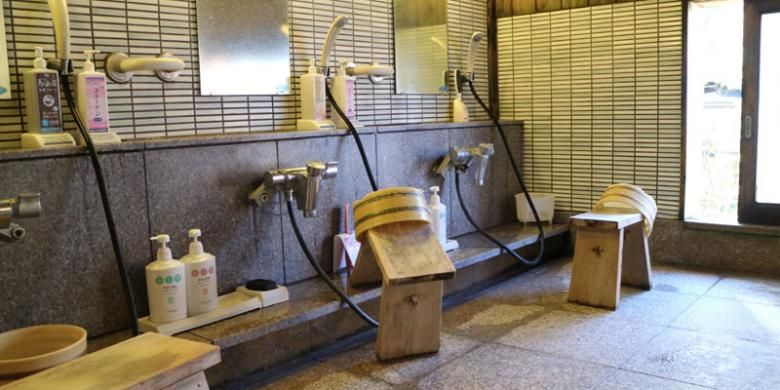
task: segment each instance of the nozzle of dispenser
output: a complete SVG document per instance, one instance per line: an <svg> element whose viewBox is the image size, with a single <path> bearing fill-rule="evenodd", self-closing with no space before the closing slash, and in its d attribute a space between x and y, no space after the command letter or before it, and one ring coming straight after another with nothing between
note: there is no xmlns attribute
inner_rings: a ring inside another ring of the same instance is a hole
<svg viewBox="0 0 780 390"><path fill-rule="evenodd" d="M84 50L83 52L85 57L85 61L83 65L83 70L91 72L95 70L94 59L95 54L99 54L101 50L97 50L92 49L88 50Z"/></svg>
<svg viewBox="0 0 780 390"><path fill-rule="evenodd" d="M191 240L189 247L189 254L202 254L204 251L202 242L199 241L199 237L201 237L202 233L200 229L190 229L188 232L188 236Z"/></svg>
<svg viewBox="0 0 780 390"><path fill-rule="evenodd" d="M166 234L160 234L150 238L151 241L156 241L158 245L157 252L157 260L160 261L173 260L171 249L166 246L170 241L170 236Z"/></svg>

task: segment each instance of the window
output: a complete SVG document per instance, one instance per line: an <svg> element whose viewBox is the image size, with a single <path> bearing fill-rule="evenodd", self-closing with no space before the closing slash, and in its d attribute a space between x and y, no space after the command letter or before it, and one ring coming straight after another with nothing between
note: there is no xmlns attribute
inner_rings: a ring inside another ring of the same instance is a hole
<svg viewBox="0 0 780 390"><path fill-rule="evenodd" d="M743 4L741 0L720 1L690 1L688 11L687 59L687 93L685 213L685 220L719 223L737 223L738 214L741 110L742 106L742 58Z"/></svg>
<svg viewBox="0 0 780 390"><path fill-rule="evenodd" d="M780 2L773 0L747 0L745 6L744 41L744 89L742 111L742 122L739 209L739 222L770 224L780 224L780 182L778 172L780 168L780 45Z"/></svg>

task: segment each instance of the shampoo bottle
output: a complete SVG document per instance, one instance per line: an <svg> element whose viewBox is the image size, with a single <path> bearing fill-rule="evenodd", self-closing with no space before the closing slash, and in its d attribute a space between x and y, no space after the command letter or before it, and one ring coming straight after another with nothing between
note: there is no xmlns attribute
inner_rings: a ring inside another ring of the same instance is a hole
<svg viewBox="0 0 780 390"><path fill-rule="evenodd" d="M61 109L59 75L57 71L48 69L42 47L36 47L33 63L33 69L24 72L24 87L27 122L27 131L31 133L50 134L63 132L63 126Z"/></svg>
<svg viewBox="0 0 780 390"><path fill-rule="evenodd" d="M94 70L96 65L92 62L94 55L100 52L97 50L84 50L85 60L83 66L83 70L76 76L77 103L78 111L82 120L94 143L118 143L122 141L117 135L109 131L109 118L107 94L106 79L105 74Z"/></svg>
<svg viewBox="0 0 780 390"><path fill-rule="evenodd" d="M185 272L187 280L187 310L190 316L201 314L215 310L218 306L218 294L216 264L214 255L204 252L203 244L198 239L201 235L201 230L197 229L190 229L187 234L191 240L189 247L189 253L181 259L185 266Z"/></svg>
<svg viewBox="0 0 780 390"><path fill-rule="evenodd" d="M337 74L332 80L332 89L334 99L347 118L354 124L356 117L355 92L355 82L356 78L352 76L347 76L345 66L347 62L342 62L339 67ZM345 129L348 126L338 113L334 109L331 114L336 127Z"/></svg>
<svg viewBox="0 0 780 390"><path fill-rule="evenodd" d="M302 119L307 120L324 120L326 117L326 103L325 80L325 76L319 73L316 66L316 59L311 58L308 72L300 77L301 99L301 111Z"/></svg>
<svg viewBox="0 0 780 390"><path fill-rule="evenodd" d="M185 265L172 257L172 253L166 244L171 241L169 235L161 234L150 239L158 242L157 259L145 267L147 291L150 311L150 321L164 323L185 319L187 315L187 305L184 272L185 274Z"/></svg>
<svg viewBox="0 0 780 390"><path fill-rule="evenodd" d="M428 208L431 216L432 224L434 230L440 243L444 247L447 243L447 208L441 201L439 194L440 188L437 186L433 186L428 189L432 192L432 194Z"/></svg>

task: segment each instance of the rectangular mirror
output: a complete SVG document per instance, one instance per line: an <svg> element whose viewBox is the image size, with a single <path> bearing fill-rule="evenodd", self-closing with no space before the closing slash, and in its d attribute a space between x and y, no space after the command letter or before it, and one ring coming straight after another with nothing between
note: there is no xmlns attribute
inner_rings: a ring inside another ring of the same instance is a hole
<svg viewBox="0 0 780 390"><path fill-rule="evenodd" d="M0 24L0 99L10 99L11 95L9 69L6 40L4 22ZM0 2L0 16L4 15L2 2Z"/></svg>
<svg viewBox="0 0 780 390"><path fill-rule="evenodd" d="M447 0L394 0L394 36L395 40L396 94L435 94L447 92L447 72L448 68L447 35Z"/></svg>
<svg viewBox="0 0 780 390"><path fill-rule="evenodd" d="M288 10L288 0L197 0L197 21L201 94L205 96L214 95L256 95L289 94L290 64Z"/></svg>

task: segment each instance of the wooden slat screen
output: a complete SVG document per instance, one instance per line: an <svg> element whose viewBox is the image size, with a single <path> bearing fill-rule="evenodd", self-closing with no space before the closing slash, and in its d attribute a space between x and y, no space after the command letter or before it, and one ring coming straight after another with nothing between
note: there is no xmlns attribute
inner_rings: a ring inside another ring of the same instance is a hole
<svg viewBox="0 0 780 390"><path fill-rule="evenodd" d="M643 0L636 2L615 4L498 19L498 65L500 113L503 119L525 119L523 170L533 191L556 193L556 209L576 212L590 209L608 184L620 182L636 183L658 201L660 217L678 218L681 166L682 4L681 0Z"/></svg>

